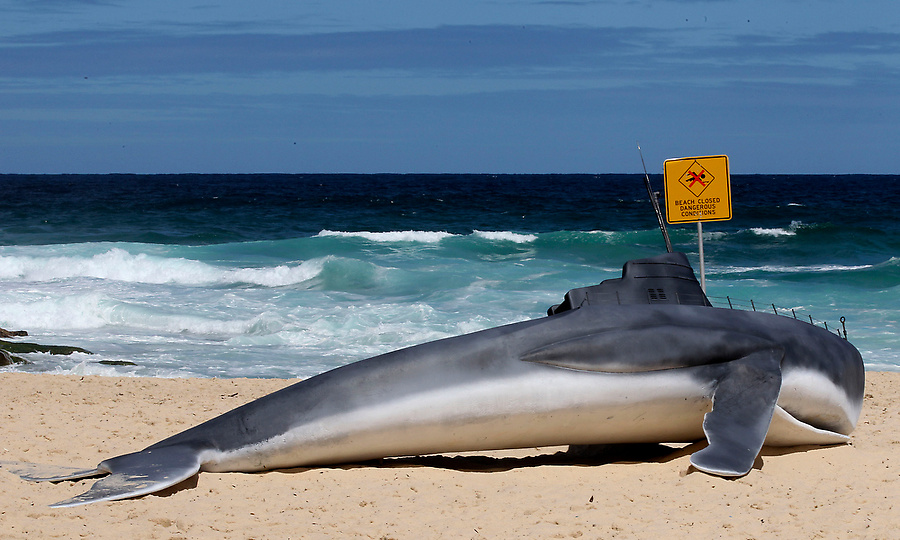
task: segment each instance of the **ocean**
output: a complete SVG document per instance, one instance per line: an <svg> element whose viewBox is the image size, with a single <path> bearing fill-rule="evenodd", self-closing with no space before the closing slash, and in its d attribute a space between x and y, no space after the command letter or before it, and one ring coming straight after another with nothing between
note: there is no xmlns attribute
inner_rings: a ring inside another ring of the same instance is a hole
<svg viewBox="0 0 900 540"><path fill-rule="evenodd" d="M183 174L175 175L0 175L0 328L29 331L28 342L82 347L95 353L60 356L35 353L24 355L30 363L0 368L9 371L163 377L307 377L350 362L411 345L541 316L570 289L618 277L626 260L663 254L665 248L641 175L391 175L217 175ZM870 370L900 370L900 176L732 175L733 220L703 224L707 292L715 305L772 311L845 330ZM675 249L686 253L699 276L697 228L692 224L668 227ZM663 190L661 175L651 175L656 190Z"/></svg>

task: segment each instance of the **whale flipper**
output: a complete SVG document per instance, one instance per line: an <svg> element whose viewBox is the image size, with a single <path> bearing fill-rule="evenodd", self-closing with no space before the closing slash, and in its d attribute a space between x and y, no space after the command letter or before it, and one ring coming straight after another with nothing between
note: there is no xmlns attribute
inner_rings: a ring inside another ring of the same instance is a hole
<svg viewBox="0 0 900 540"><path fill-rule="evenodd" d="M97 470L101 472L109 471L109 475L99 480L86 492L72 498L49 505L54 508L75 506L95 502L115 500L139 496L159 491L176 484L198 473L201 465L199 454L194 448L183 445L150 449L109 459L101 463Z"/></svg>
<svg viewBox="0 0 900 540"><path fill-rule="evenodd" d="M729 363L726 372L719 381L714 393L712 410L705 415L703 426L709 445L691 456L691 464L701 471L722 476L743 476L749 472L764 443L775 409L781 386L781 361L784 353L780 347L753 353L744 358Z"/></svg>

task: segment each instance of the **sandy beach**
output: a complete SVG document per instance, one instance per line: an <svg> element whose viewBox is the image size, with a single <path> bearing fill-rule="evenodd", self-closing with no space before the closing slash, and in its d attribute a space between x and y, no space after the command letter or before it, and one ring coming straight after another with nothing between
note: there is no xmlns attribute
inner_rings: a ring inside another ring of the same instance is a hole
<svg viewBox="0 0 900 540"><path fill-rule="evenodd" d="M2 538L342 538L647 538L665 535L676 538L900 538L897 522L900 517L900 373L868 372L865 405L850 445L764 450L750 475L730 481L691 470L687 456L701 445L630 448L599 458L577 460L558 454L564 447L384 460L372 463L260 473L203 473L169 490L136 499L59 509L46 506L85 491L93 480L37 485L0 469ZM89 467L106 458L131 452L293 382L273 379L174 379L90 377L4 373L0 377L4 405L0 460Z"/></svg>

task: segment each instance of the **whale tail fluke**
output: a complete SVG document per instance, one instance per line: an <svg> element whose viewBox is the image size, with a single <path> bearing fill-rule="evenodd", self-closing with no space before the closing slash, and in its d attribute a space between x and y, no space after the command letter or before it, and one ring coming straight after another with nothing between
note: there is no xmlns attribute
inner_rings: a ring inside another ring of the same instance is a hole
<svg viewBox="0 0 900 540"><path fill-rule="evenodd" d="M72 480L78 480L107 474L107 471L98 468L90 469L86 469L71 467L37 464L26 462L0 461L0 468L8 470L25 480L36 482L41 482L45 481L56 482Z"/></svg>
<svg viewBox="0 0 900 540"><path fill-rule="evenodd" d="M199 453L193 448L183 445L177 445L150 449L105 460L95 469L80 469L37 465L28 463L4 463L3 466L26 480L37 481L56 481L76 480L109 474L98 480L88 491L69 499L49 505L55 508L75 506L97 502L116 500L140 496L159 491L188 479L199 472L201 463Z"/></svg>

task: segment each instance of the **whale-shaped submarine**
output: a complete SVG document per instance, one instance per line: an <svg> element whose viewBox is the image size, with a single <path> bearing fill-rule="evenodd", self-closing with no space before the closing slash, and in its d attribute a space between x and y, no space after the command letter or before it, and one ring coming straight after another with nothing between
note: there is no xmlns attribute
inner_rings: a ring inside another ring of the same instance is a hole
<svg viewBox="0 0 900 540"><path fill-rule="evenodd" d="M709 441L707 446L691 455L691 464L701 471L722 476L742 476L750 471L762 445L836 444L847 441L861 411L865 377L861 355L847 340L812 324L775 314L714 308L703 292L684 253L671 253L625 263L622 277L569 291L560 304L550 308L546 317L418 345L352 363L302 381L251 402L134 453L106 459L93 469L48 468L25 463L5 463L5 467L32 481L63 481L105 475L83 494L52 505L57 507L134 497L162 490L203 471L250 471L351 462L391 456L559 445Z"/></svg>

